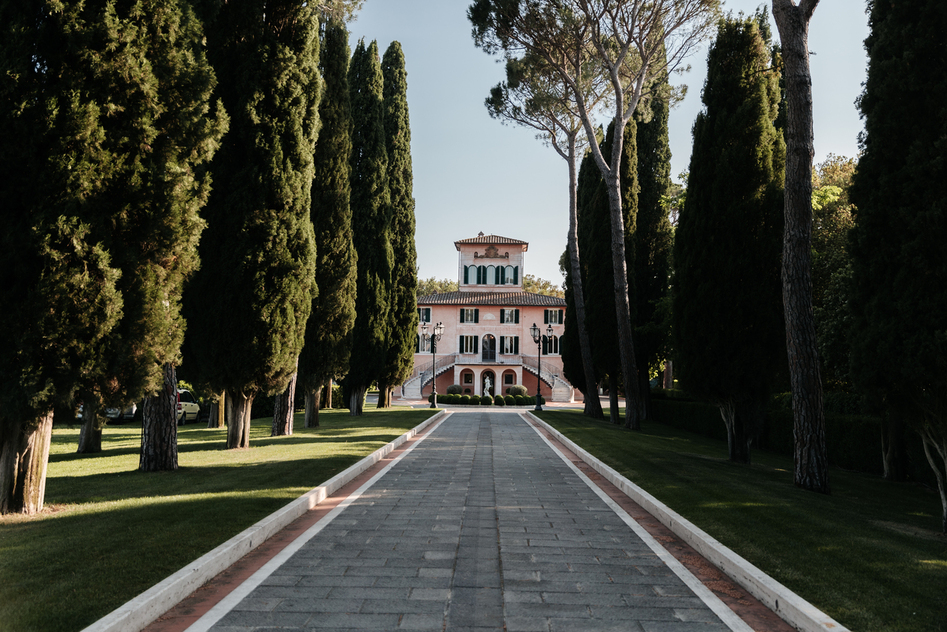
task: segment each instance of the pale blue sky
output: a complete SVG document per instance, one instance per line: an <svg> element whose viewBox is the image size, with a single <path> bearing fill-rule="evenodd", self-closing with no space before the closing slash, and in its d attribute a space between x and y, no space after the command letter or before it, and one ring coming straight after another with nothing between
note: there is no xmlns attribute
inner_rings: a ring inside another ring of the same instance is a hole
<svg viewBox="0 0 947 632"><path fill-rule="evenodd" d="M457 254L452 242L477 235L481 231L529 241L525 271L561 285L558 261L565 247L568 218L567 163L537 139L530 130L504 125L488 116L483 102L491 87L503 79L503 67L474 46L466 13L470 0L367 0L356 21L349 25L353 50L358 38L377 41L382 54L392 40L398 40L404 49L407 67L417 225L416 236L420 276L457 279ZM861 91L867 60L862 43L868 32L864 0L822 0L811 21L809 39L813 85L816 163L831 153L853 157L858 152L857 137L863 127L854 103ZM706 44L688 59L692 71L676 77L689 88L687 99L670 112L672 175L687 170L691 149L691 126L700 107L700 93L706 73ZM724 0L724 9L752 14L763 0Z"/></svg>

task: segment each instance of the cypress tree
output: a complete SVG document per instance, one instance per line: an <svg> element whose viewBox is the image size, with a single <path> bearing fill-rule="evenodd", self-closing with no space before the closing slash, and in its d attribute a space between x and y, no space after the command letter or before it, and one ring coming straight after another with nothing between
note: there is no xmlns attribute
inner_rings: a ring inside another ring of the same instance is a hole
<svg viewBox="0 0 947 632"><path fill-rule="evenodd" d="M572 386L582 392L586 403L584 407L584 414L590 414L588 402L592 397L597 397L597 390L594 383L589 391L586 383L585 374L578 337L578 329L575 316L574 287L572 280L572 268L567 249L560 258L560 269L564 277L562 287L566 304L566 315L563 334L560 339L559 350L563 365L563 373Z"/></svg>
<svg viewBox="0 0 947 632"><path fill-rule="evenodd" d="M670 88L666 75L652 90L652 96L648 103L641 103L640 107L648 106L648 116L638 116L636 142L639 191L637 201L637 215L635 223L634 298L636 360L638 367L639 391L646 418L652 418L649 378L650 368L656 364L669 336L668 316L661 307L668 292L670 258L672 243L672 233L667 211L663 201L671 186L671 154L668 135L669 105Z"/></svg>
<svg viewBox="0 0 947 632"><path fill-rule="evenodd" d="M749 463L749 447L769 396L770 382L781 359L783 329L779 275L782 225L781 198L785 145L774 125L779 97L777 72L771 68L767 47L755 20L731 17L720 22L717 37L708 54L708 73L703 92L704 111L699 114L693 128L694 141L685 206L681 212L674 247L675 276L674 323L679 378L685 389L718 405L726 424L730 460Z"/></svg>
<svg viewBox="0 0 947 632"><path fill-rule="evenodd" d="M306 427L317 427L321 390L325 384L331 391L331 380L343 376L348 370L350 350L349 335L355 322L356 270L356 255L353 243L350 191L351 117L348 78L349 52L347 31L342 21L330 20L324 26L320 63L325 92L320 107L321 131L315 147L311 215L317 242L316 282L320 291L313 301L299 368L306 397Z"/></svg>
<svg viewBox="0 0 947 632"><path fill-rule="evenodd" d="M622 381L620 350L616 320L614 275L611 258L600 255L611 252L612 231L609 216L610 211L606 185L591 155L586 155L580 168L579 185L579 251L588 253L584 260L586 275L584 285L587 309L587 324L597 375L609 377L610 418L613 423L619 423L618 396ZM634 236L638 196L636 138L636 122L633 118L625 127L620 174L626 265L630 278L634 271ZM603 154L611 155L613 128L611 124L601 145ZM626 424L632 427L638 416L626 412ZM628 279L629 290L634 291L634 277ZM630 299L629 303L633 308L637 302Z"/></svg>
<svg viewBox="0 0 947 632"><path fill-rule="evenodd" d="M396 41L390 44L382 60L384 111L384 120L388 161L388 183L391 207L391 219L390 236L393 255L393 265L391 275L388 349L386 366L378 379L378 408L390 406L391 392L394 386L403 382L408 376L413 366L414 350L418 324L416 293L417 277L415 238L415 223L410 129L407 96L405 60L400 44Z"/></svg>
<svg viewBox="0 0 947 632"><path fill-rule="evenodd" d="M357 279L356 318L352 336L352 348L349 373L343 382L351 414L360 416L365 393L370 385L382 375L386 364L390 329L389 309L393 256L390 235L391 214L388 184L388 163L384 122L383 81L376 42L366 47L361 39L353 55L349 70L349 83L353 122L351 166L351 204L353 220L353 241L357 254Z"/></svg>
<svg viewBox="0 0 947 632"><path fill-rule="evenodd" d="M248 447L250 406L257 393L270 394L284 389L295 370L315 292L315 244L310 216L310 192L313 176L313 148L319 129L318 109L321 92L318 64L319 45L317 12L312 7L285 0L260 5L255 3L226 3L209 19L208 38L211 58L219 78L218 93L231 117L231 128L213 162L215 189L207 208L208 229L200 250L203 266L189 289L189 346L199 374L217 391L225 390L232 414L228 426L227 448Z"/></svg>
<svg viewBox="0 0 947 632"><path fill-rule="evenodd" d="M180 364L185 325L180 309L183 285L198 267L197 243L205 224L199 215L211 188L206 166L226 129L226 118L219 112L209 113L215 76L204 54L202 25L187 3L162 0L140 0L130 6L110 3L94 36L100 51L124 51L113 58L106 52L95 65L97 92L109 95L109 107L124 114L104 120L118 160L108 187L106 207L102 209L109 217L103 239L122 274L118 286L123 295L124 315L105 349L110 362L108 374L97 389L111 403L122 407L144 396L140 469L147 471L177 469L175 365ZM101 429L84 426L79 451L100 451ZM135 49L148 64L135 64L139 72L128 72L128 49Z"/></svg>
<svg viewBox="0 0 947 632"><path fill-rule="evenodd" d="M863 151L849 192L856 209L850 249L852 257L852 283L851 372L857 387L879 408L909 421L921 436L928 461L936 476L942 504L942 529L947 532L947 381L947 264L942 256L947 238L947 95L947 61L943 53L943 28L947 21L947 5L931 0L906 5L888 0L873 0L870 4L870 34L865 42L869 60L867 78L858 105L866 123L861 142Z"/></svg>

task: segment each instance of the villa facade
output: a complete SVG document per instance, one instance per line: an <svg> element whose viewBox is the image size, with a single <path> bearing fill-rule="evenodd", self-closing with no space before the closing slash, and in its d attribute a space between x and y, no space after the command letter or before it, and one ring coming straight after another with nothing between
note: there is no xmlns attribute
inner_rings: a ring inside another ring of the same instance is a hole
<svg viewBox="0 0 947 632"><path fill-rule="evenodd" d="M565 301L561 298L522 291L527 242L500 236L480 234L476 237L455 242L458 253L458 291L428 295L418 299L419 326L413 372L402 388L407 399L426 398L431 392L435 378L438 393L446 393L448 385L459 384L463 393L473 395L504 394L511 385L524 385L531 395L535 394L538 380L541 394L549 401L573 401L574 391L562 374L562 362L559 353L559 339L564 329ZM443 327L443 335L433 349L430 336L439 322ZM529 331L535 323L544 339L537 345Z"/></svg>

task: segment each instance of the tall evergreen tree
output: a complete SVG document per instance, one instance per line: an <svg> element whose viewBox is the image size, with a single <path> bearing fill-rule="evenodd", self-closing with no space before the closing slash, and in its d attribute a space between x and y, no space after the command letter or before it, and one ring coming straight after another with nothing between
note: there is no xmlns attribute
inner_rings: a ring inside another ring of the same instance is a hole
<svg viewBox="0 0 947 632"><path fill-rule="evenodd" d="M215 76L205 56L202 26L188 3L162 0L139 0L129 6L111 2L96 38L101 51L122 50L125 45L139 50L148 63L137 65L139 72L128 72L128 49L109 65L98 63L101 94L109 94L110 108L123 112L125 116L107 118L108 135L115 140L120 165L109 184L107 233L102 237L122 275L118 285L123 295L124 315L105 348L111 365L101 389L105 396L122 407L144 396L140 469L147 471L177 469L175 365L179 364L185 328L180 306L184 283L198 267L198 241L205 224L199 215L211 189L206 167L226 128L226 118L219 112L209 113ZM101 449L80 444L80 449Z"/></svg>
<svg viewBox="0 0 947 632"><path fill-rule="evenodd" d="M391 335L389 313L391 302L390 292L393 263L393 254L390 235L391 209L388 182L388 162L384 121L383 82L377 45L374 41L366 48L361 39L353 55L349 70L349 83L353 122L351 169L351 203L353 222L353 241L357 254L357 279L356 318L352 336L352 348L349 372L344 383L351 415L361 415L365 393L370 385L383 375L387 359L388 340Z"/></svg>
<svg viewBox="0 0 947 632"><path fill-rule="evenodd" d="M814 153L811 78L809 67L808 26L819 0L773 0L773 13L780 36L785 82L786 126L785 130L786 150L783 256L782 275L787 351L794 419L794 481L796 485L811 491L829 493L829 484L821 374L812 301L811 257L812 243L812 162Z"/></svg>
<svg viewBox="0 0 947 632"><path fill-rule="evenodd" d="M415 223L410 125L407 98L407 82L404 56L399 42L390 43L382 61L385 136L388 161L388 182L391 206L390 236L393 255L393 264L391 276L388 349L386 366L378 378L378 408L390 406L391 392L394 386L403 382L409 375L413 365L414 351L418 322L416 294L417 284L417 259L415 245Z"/></svg>
<svg viewBox="0 0 947 632"><path fill-rule="evenodd" d="M636 349L636 360L638 367L639 391L642 400L646 418L652 418L649 378L651 367L656 365L669 337L669 324L663 305L668 290L672 232L664 200L670 189L671 154L668 133L670 88L666 75L654 86L650 101L639 106L647 109L647 115L638 115L636 140L638 195L634 239L634 302Z"/></svg>
<svg viewBox="0 0 947 632"><path fill-rule="evenodd" d="M597 375L609 377L610 418L613 423L619 423L618 398L619 389L624 384L615 308L616 292L611 259L601 255L611 251L612 225L609 219L610 207L605 183L590 154L585 157L580 169L579 184L579 243L581 251L588 253L583 267L586 274L584 287L588 313L587 324ZM625 230L623 251L628 259L624 265L630 276L634 269L634 236L638 195L636 139L637 124L633 119L625 128L620 172L623 220ZM614 128L610 125L601 146L602 153L611 153ZM639 416L629 413L626 402L625 426L638 429ZM623 285L634 292L634 277ZM633 299L629 305L637 305Z"/></svg>
<svg viewBox="0 0 947 632"><path fill-rule="evenodd" d="M681 212L674 247L675 279L674 312L675 347L680 361L676 368L684 388L717 404L727 427L730 460L750 462L750 445L770 392L770 382L781 359L783 329L779 274L782 221L780 190L784 165L784 141L774 126L779 99L778 74L770 65L769 52L755 20L730 17L722 21L708 55L708 72L702 98L706 110L698 114L693 130L694 140L685 206Z"/></svg>
<svg viewBox="0 0 947 632"><path fill-rule="evenodd" d="M314 298L299 367L306 399L306 427L317 427L321 388L348 371L350 348L349 335L355 322L356 272L356 255L353 242L350 190L351 118L348 76L349 54L348 33L342 21L330 20L324 24L320 68L324 83L324 95L320 107L321 131L315 147L311 215L317 242L316 282L319 288L318 296Z"/></svg>
<svg viewBox="0 0 947 632"><path fill-rule="evenodd" d="M929 464L935 473L942 502L942 529L947 532L947 349L947 264L942 253L947 239L947 107L947 60L943 53L943 29L947 22L947 4L930 0L907 5L889 0L870 1L870 34L865 43L869 58L867 80L858 104L865 121L865 133L861 140L863 152L850 191L856 210L851 245L853 279L852 374L859 389L889 411L907 418L921 435Z"/></svg>
<svg viewBox="0 0 947 632"><path fill-rule="evenodd" d="M227 448L248 447L250 406L256 394L282 391L294 372L316 288L314 283L315 247L310 213L310 192L313 176L313 148L319 129L318 109L320 98L318 17L315 9L289 0L265 3L224 3L209 17L208 38L211 60L219 77L218 93L231 117L231 128L212 164L216 190L208 205L208 229L200 250L203 266L188 290L189 348L200 375L217 391L225 390L232 415L228 427Z"/></svg>

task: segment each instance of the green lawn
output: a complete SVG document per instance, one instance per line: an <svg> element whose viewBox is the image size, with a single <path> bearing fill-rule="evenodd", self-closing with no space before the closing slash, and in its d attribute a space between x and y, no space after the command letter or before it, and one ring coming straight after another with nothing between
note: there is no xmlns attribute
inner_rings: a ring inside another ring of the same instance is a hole
<svg viewBox="0 0 947 632"><path fill-rule="evenodd" d="M141 425L106 426L101 455L75 455L79 427L55 428L50 453L45 513L33 518L13 517L0 518L0 631L72 631L82 629L254 523L430 417L432 411L403 409L367 409L362 417L350 417L347 410L320 412L321 429L305 429L302 414L296 416L294 436L270 438L270 419L253 421L250 450L225 451L225 429L211 430L191 425L179 429L179 471L144 475L137 471Z"/></svg>
<svg viewBox="0 0 947 632"><path fill-rule="evenodd" d="M754 451L751 467L728 462L725 444L652 423L644 423L640 434L590 420L577 412L547 411L539 415L558 430L717 539L847 627L862 632L947 632L947 538L939 534L940 502L936 492L916 485L889 483L877 477L833 469L830 474L832 495L815 494L793 487L791 459Z"/></svg>

